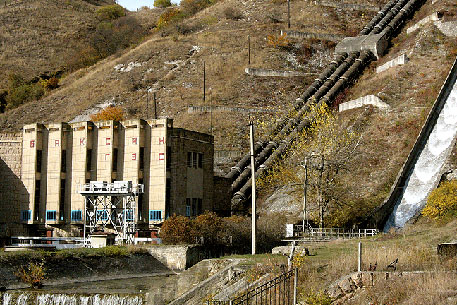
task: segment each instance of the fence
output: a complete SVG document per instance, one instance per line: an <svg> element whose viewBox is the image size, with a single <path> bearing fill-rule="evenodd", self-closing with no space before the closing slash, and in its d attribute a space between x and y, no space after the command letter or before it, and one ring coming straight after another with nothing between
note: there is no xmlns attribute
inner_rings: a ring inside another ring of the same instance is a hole
<svg viewBox="0 0 457 305"><path fill-rule="evenodd" d="M290 237L302 237L310 239L321 239L319 240L328 239L351 239L356 238L369 237L374 236L380 232L376 229L367 229L349 230L341 228L309 228L303 231L303 225L293 225L293 236L287 236Z"/></svg>
<svg viewBox="0 0 457 305"><path fill-rule="evenodd" d="M224 301L213 300L206 303L208 305L296 305L298 269L294 269L287 272L283 273L277 277L257 287L250 289L241 295L230 300Z"/></svg>

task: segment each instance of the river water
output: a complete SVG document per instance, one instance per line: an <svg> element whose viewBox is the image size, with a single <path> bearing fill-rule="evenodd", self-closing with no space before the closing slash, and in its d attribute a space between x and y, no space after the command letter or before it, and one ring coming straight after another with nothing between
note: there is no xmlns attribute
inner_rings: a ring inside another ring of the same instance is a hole
<svg viewBox="0 0 457 305"><path fill-rule="evenodd" d="M171 275L159 275L153 276L101 281L86 282L66 284L50 286L45 286L41 289L37 290L20 290L8 291L0 294L0 304L7 305L159 305L164 304L172 298L177 276Z"/></svg>
<svg viewBox="0 0 457 305"><path fill-rule="evenodd" d="M416 163L412 172L408 178L402 196L400 196L385 226L384 231L388 231L392 227L402 228L407 221L413 217L425 206L428 194L435 188L440 178L442 168L452 149L452 145L457 133L457 83L454 83L452 90L446 101L437 121Z"/></svg>

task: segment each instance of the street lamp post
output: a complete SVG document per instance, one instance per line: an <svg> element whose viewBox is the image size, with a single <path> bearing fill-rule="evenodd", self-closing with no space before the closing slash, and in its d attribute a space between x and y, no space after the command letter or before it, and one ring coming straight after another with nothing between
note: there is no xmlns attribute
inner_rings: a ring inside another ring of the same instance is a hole
<svg viewBox="0 0 457 305"><path fill-rule="evenodd" d="M303 224L302 222L303 228L302 230L304 235L305 232L305 221L306 223L306 228L310 227L309 226L307 214L307 194L308 174L307 170L308 164L308 158L306 155L305 160L305 162L303 166L305 171L304 190L303 209Z"/></svg>

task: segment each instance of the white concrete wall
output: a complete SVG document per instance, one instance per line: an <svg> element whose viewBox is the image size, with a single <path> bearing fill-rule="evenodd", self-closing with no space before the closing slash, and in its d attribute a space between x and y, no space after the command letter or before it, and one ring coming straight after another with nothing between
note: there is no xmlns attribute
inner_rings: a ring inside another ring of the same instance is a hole
<svg viewBox="0 0 457 305"><path fill-rule="evenodd" d="M438 13L436 12L431 15L424 18L419 21L414 25L408 28L407 30L407 34L410 34L426 24L431 22L433 21L437 21L439 20Z"/></svg>
<svg viewBox="0 0 457 305"><path fill-rule="evenodd" d="M406 54L403 54L395 58L376 68L376 72L379 73L380 73L389 69L390 68L400 65L403 65L407 63L409 59L408 58Z"/></svg>
<svg viewBox="0 0 457 305"><path fill-rule="evenodd" d="M376 96L372 95L368 95L360 98L343 103L339 105L339 112L345 111L351 109L358 108L362 107L366 105L372 105L379 108L383 109L387 109L391 107Z"/></svg>

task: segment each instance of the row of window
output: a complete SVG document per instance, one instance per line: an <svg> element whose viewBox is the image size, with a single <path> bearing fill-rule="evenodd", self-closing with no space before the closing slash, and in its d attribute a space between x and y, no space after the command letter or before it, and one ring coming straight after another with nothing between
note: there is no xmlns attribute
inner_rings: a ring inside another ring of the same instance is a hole
<svg viewBox="0 0 457 305"><path fill-rule="evenodd" d="M162 210L149 210L149 221L159 221L163 220L162 215ZM82 221L82 210L71 210L71 221ZM46 210L46 220L51 221L55 221L57 218L57 210ZM32 212L31 210L21 210L21 221L27 221L31 220ZM108 210L97 210L97 219L104 221L108 220ZM127 210L125 216L127 221L134 221L134 215L132 210ZM63 220L63 213L61 216L61 220Z"/></svg>
<svg viewBox="0 0 457 305"><path fill-rule="evenodd" d="M192 152L188 152L187 155L187 167L192 168L202 168L203 166L203 153Z"/></svg>
<svg viewBox="0 0 457 305"><path fill-rule="evenodd" d="M86 171L92 171L92 149L88 149L86 152ZM113 151L112 166L113 171L116 172L118 169L118 149L114 147ZM41 173L42 161L43 157L42 150L37 150L36 172ZM62 150L61 163L61 172L65 173L67 166L67 160L66 150ZM144 147L140 147L139 156L139 162L140 170L144 170Z"/></svg>
<svg viewBox="0 0 457 305"><path fill-rule="evenodd" d="M21 213L20 217L21 221L28 221L32 219L32 211L30 210L22 210ZM71 220L74 221L81 221L82 219L82 211L80 210L75 210L71 211ZM57 211L55 210L47 210L46 213L46 220L54 220L54 222L57 218ZM64 216L62 212L59 219L64 220Z"/></svg>

